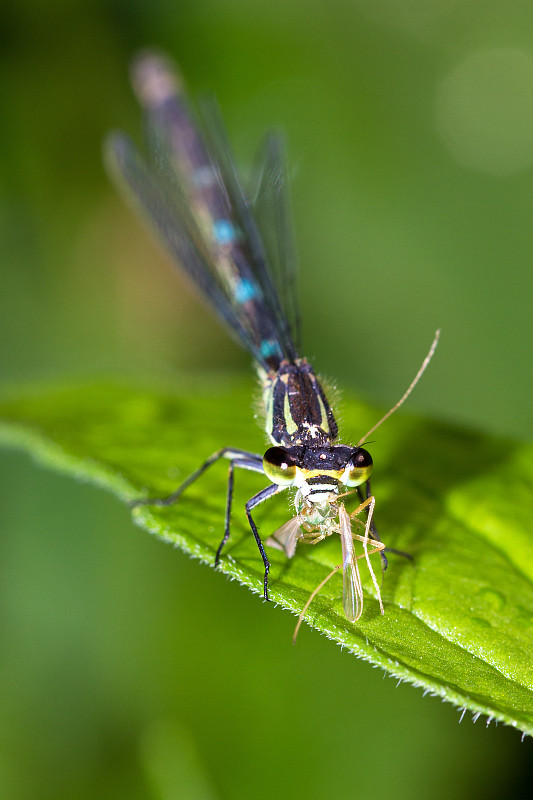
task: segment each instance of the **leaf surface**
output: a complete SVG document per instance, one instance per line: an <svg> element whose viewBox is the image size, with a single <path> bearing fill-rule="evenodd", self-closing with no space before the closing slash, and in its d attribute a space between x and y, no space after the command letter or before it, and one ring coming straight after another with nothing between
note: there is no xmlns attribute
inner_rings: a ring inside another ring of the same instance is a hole
<svg viewBox="0 0 533 800"><path fill-rule="evenodd" d="M533 734L533 447L410 417L402 413L378 430L370 447L374 460L373 490L377 500L375 518L385 544L412 554L413 562L390 553L382 588L385 616L381 616L369 574L361 567L365 598L364 613L356 625L347 621L342 610L342 577L336 574L313 601L305 617L308 623L365 659L464 708L505 722ZM25 449L51 466L106 487L126 501L147 496L166 496L211 453L226 445L261 452L266 448L263 437L252 416L249 385L232 387L214 380L202 390L188 385L164 389L100 383L14 392L0 403L0 442ZM170 508L143 506L132 511L136 523L210 565L222 535L228 462L215 464ZM274 549L267 550L272 565L270 587L272 599L298 615L312 591L341 559L339 539L333 537L315 546L300 545L292 561ZM238 472L231 538L219 568L259 594L262 590L262 563L243 511L243 502L266 484L262 475ZM380 413L347 398L343 405L343 441L354 442L376 421ZM293 513L283 494L258 508L256 518L264 540ZM373 556L375 568L379 574L379 556Z"/></svg>

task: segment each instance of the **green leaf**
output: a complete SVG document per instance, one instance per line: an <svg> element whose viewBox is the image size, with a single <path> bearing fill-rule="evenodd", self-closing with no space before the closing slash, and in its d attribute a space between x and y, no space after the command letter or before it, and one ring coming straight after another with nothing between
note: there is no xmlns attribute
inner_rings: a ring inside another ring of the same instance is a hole
<svg viewBox="0 0 533 800"><path fill-rule="evenodd" d="M391 554L382 589L385 616L381 616L370 577L361 570L365 592L364 613L356 624L349 623L342 612L342 580L336 574L313 601L306 616L308 623L367 660L464 708L505 722L533 734L533 447L399 414L379 429L371 448L375 464L373 487L377 501L375 518L386 545L411 553L413 562ZM262 452L264 440L252 417L249 385L230 388L212 380L204 391L185 386L178 390L150 390L119 385L99 384L21 392L0 403L0 441L26 449L54 467L105 486L127 501L137 497L167 495L212 452L226 445ZM188 489L177 505L165 508L141 507L132 511L136 523L211 565L222 534L228 464L218 463ZM314 547L300 546L293 560L270 548L272 599L298 615L312 591L340 559L340 543L334 536ZM262 563L243 514L242 503L266 483L260 475L238 471L231 539L220 568L259 594L262 586ZM342 408L344 441L356 441L379 417L378 412L348 399ZM283 495L258 508L257 519L264 539L292 514Z"/></svg>

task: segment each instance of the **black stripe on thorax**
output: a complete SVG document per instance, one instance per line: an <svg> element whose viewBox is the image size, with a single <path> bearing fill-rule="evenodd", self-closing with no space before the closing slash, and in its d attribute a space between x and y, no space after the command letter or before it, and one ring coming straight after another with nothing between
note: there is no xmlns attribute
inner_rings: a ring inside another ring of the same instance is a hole
<svg viewBox="0 0 533 800"><path fill-rule="evenodd" d="M282 446L288 446L302 444L324 445L333 442L338 434L338 427L324 392L310 364L304 359L299 359L293 363L282 361L277 372L268 376L265 392L267 415L271 418L267 419L268 432L274 442Z"/></svg>

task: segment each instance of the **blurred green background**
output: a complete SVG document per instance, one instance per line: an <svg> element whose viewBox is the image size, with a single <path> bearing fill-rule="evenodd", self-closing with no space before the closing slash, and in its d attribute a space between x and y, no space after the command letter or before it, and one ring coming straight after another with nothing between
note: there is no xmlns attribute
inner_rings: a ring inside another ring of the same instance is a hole
<svg viewBox="0 0 533 800"><path fill-rule="evenodd" d="M2 383L114 374L249 373L248 359L221 332L118 198L102 170L100 148L105 131L117 125L140 137L140 118L128 85L127 64L138 47L160 45L180 61L192 91L215 91L240 160L246 166L263 131L275 124L287 133L293 178L294 219L300 259L304 349L321 373L386 408L398 399L417 370L437 327L442 327L442 345L410 402L410 409L523 439L531 436L531 264L533 257L533 8L529 1L422 0L147 1L5 0L0 9L0 227L0 366ZM509 798L529 796L531 748L515 731L459 719L458 711L384 676L306 629L292 648L293 619L132 527L127 509L106 494L41 470L20 454L2 454L0 590L0 798L305 798Z"/></svg>

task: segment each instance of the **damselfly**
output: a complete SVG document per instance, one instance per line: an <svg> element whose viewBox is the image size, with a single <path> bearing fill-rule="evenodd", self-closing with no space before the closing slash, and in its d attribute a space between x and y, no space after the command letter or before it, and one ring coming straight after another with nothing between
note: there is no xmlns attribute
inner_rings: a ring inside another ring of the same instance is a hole
<svg viewBox="0 0 533 800"><path fill-rule="evenodd" d="M384 569L387 561L373 518L375 501L370 484L373 461L364 447L338 444L338 426L321 384L308 361L297 354L298 315L295 294L295 263L291 243L285 162L281 138L270 135L262 153L253 191L249 196L242 188L222 126L212 108L204 121L204 134L186 97L181 78L165 56L145 52L133 65L133 86L147 117L150 157L147 162L124 133L111 133L105 150L112 174L186 273L253 358L261 385L267 433L271 445L263 455L226 446L213 454L168 497L143 501L163 505L171 504L214 463L224 458L230 460L224 534L215 556L217 566L229 537L235 468L263 473L271 482L245 504L246 515L264 565L263 593L268 601L269 561L252 513L257 506L285 489L294 488L295 516L265 541L284 550L292 558L298 542L316 543L333 534L340 534L343 556L343 607L348 620L357 621L363 610L363 593L357 560L364 558L372 577L375 593L383 614L380 589L370 561L371 553L380 552ZM343 499L356 492L358 507L348 514ZM432 355L436 341L415 379L397 406L407 397ZM361 533L354 533L352 525L362 513ZM356 555L354 541L362 544L362 553Z"/></svg>

